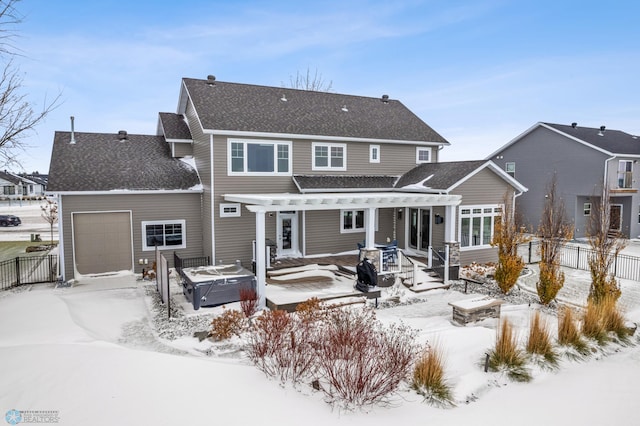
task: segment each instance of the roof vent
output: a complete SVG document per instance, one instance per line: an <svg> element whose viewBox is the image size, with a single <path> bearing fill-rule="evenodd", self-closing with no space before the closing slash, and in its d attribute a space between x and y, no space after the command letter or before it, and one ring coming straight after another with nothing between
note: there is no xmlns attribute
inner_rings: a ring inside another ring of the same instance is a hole
<svg viewBox="0 0 640 426"><path fill-rule="evenodd" d="M572 122L571 124L572 128L576 128L577 124L577 122Z"/></svg>
<svg viewBox="0 0 640 426"><path fill-rule="evenodd" d="M600 131L598 133L599 136L604 136L604 132L606 127L603 125L604 126L600 126Z"/></svg>
<svg viewBox="0 0 640 426"><path fill-rule="evenodd" d="M382 96L381 101L386 104L387 103L389 102L389 96L385 94L383 95Z"/></svg>
<svg viewBox="0 0 640 426"><path fill-rule="evenodd" d="M287 100L286 95L283 93L281 98L280 99L281 101L286 102Z"/></svg>
<svg viewBox="0 0 640 426"><path fill-rule="evenodd" d="M70 117L71 123L71 131L70 144L75 144L76 142L75 138L74 125L74 116L72 116Z"/></svg>
<svg viewBox="0 0 640 426"><path fill-rule="evenodd" d="M122 142L126 141L128 138L127 131L123 130L120 130L118 133L118 139Z"/></svg>
<svg viewBox="0 0 640 426"><path fill-rule="evenodd" d="M343 105L341 109L343 112L348 112L348 109L346 105Z"/></svg>
<svg viewBox="0 0 640 426"><path fill-rule="evenodd" d="M207 78L207 83L209 86L213 86L215 85L215 81L216 79L214 75L208 75Z"/></svg>

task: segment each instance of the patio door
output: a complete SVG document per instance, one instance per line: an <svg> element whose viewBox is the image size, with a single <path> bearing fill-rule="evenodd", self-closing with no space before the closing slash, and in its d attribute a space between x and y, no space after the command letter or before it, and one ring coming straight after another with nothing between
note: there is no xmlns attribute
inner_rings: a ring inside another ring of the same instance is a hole
<svg viewBox="0 0 640 426"><path fill-rule="evenodd" d="M622 226L622 205L618 204L610 204L610 230L618 232L622 230L621 224Z"/></svg>
<svg viewBox="0 0 640 426"><path fill-rule="evenodd" d="M277 253L278 257L294 257L300 255L298 247L298 214L294 211L284 211L278 212L277 223Z"/></svg>
<svg viewBox="0 0 640 426"><path fill-rule="evenodd" d="M430 244L430 209L416 209L412 208L409 212L409 245L410 247L419 251L427 251Z"/></svg>

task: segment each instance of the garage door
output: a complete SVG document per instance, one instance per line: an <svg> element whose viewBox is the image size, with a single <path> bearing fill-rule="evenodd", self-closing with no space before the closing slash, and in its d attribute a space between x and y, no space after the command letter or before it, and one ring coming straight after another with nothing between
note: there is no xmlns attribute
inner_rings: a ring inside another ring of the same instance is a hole
<svg viewBox="0 0 640 426"><path fill-rule="evenodd" d="M76 270L81 274L93 274L126 270L133 270L131 226L131 216L129 212L106 212L102 213L73 213L74 255Z"/></svg>

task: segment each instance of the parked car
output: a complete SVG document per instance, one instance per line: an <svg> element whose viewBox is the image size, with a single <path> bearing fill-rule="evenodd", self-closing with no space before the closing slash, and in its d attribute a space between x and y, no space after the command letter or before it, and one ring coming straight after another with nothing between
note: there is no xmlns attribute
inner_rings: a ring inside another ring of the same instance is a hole
<svg viewBox="0 0 640 426"><path fill-rule="evenodd" d="M21 224L21 221L19 217L12 215L0 215L0 226L4 227L9 226L17 226Z"/></svg>

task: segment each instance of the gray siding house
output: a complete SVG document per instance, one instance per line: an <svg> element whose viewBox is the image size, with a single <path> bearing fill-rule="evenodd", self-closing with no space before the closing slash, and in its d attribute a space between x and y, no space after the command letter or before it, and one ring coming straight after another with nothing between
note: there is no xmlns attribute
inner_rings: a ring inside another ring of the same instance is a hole
<svg viewBox="0 0 640 426"><path fill-rule="evenodd" d="M598 203L603 185L608 186L611 203L611 228L631 238L640 237L640 196L638 192L640 177L638 162L640 158L640 139L636 136L617 130L610 130L603 126L599 128L582 127L574 123L567 125L539 122L486 158L497 164L529 189L527 193L517 198L517 209L533 232L537 229L544 204L546 188L555 173L558 192L564 201L567 213L575 226L575 238L585 237L587 224L594 203Z"/></svg>
<svg viewBox="0 0 640 426"><path fill-rule="evenodd" d="M116 134L55 132L48 191L57 194L63 216L60 233L64 265L64 278L119 269L141 271L155 237L163 250L177 251L184 256L210 256L213 262L255 264L259 285L265 281L266 256L258 254L274 249L276 257L297 257L333 254L356 250L359 244L369 248L395 240L401 248L425 254L430 246L452 245L460 248L462 262L496 260L496 251L489 243L506 192L520 194L527 189L491 161L438 163L438 151L450 143L398 101L385 96L379 98L222 82L211 76L206 79L182 79L177 112L159 114L157 135L128 135L124 141ZM106 242L118 247L122 259L111 264L101 260L114 250ZM108 223L119 222L119 229Z"/></svg>

